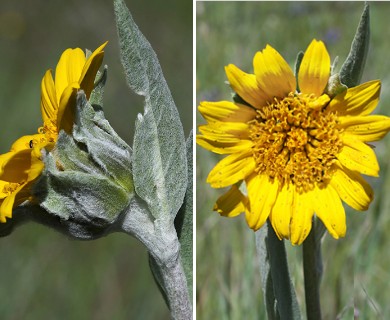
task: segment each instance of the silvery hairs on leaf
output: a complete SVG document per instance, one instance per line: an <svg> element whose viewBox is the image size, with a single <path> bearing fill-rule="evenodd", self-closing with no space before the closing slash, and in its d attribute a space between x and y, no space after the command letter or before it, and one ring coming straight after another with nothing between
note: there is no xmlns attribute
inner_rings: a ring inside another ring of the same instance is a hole
<svg viewBox="0 0 390 320"><path fill-rule="evenodd" d="M93 230L106 229L115 222L118 216L129 204L134 192L131 171L131 149L115 132L104 117L102 110L96 112L92 105L88 102L83 91L78 91L75 122L71 136L61 130L56 145L53 151L44 155L45 168L39 180L33 188L33 194L38 199L40 206L53 215L57 216L64 221L71 221L76 224L88 226L93 234Z"/></svg>
<svg viewBox="0 0 390 320"><path fill-rule="evenodd" d="M135 235L147 246L150 256L152 270L170 309L172 319L192 319L192 307L189 299L187 282L183 267L179 250L180 245L177 231L174 225L174 221L181 206L187 189L187 162L185 138L180 118L169 89L165 80L157 57L150 44L142 34L133 20L128 9L122 0L114 0L114 5L119 39L121 60L129 87L138 94L145 98L144 113L137 116L133 145L132 168L135 190L135 196L130 203L129 214L124 215L122 230ZM144 228L140 229L134 219L134 214L143 219Z"/></svg>
<svg viewBox="0 0 390 320"><path fill-rule="evenodd" d="M175 221L175 226L181 246L180 254L187 281L189 296L192 297L193 279L193 133L192 130L186 142L187 148L188 182L184 202L177 215Z"/></svg>
<svg viewBox="0 0 390 320"><path fill-rule="evenodd" d="M105 64L103 72L98 71L96 76L95 79L95 83L94 88L90 96L89 102L95 109L95 111L100 112L97 110L102 110L103 106L103 104L104 88L107 80L108 72L108 68Z"/></svg>
<svg viewBox="0 0 390 320"><path fill-rule="evenodd" d="M175 227L180 243L180 255L187 281L188 293L191 301L192 299L193 277L193 178L193 134L192 130L187 140L187 152L188 178L189 176L186 194L184 200L184 202L177 215L174 222ZM162 287L162 278L158 267L153 257L149 255L149 261L152 272L157 284L159 287L161 292L166 300L166 297Z"/></svg>
<svg viewBox="0 0 390 320"><path fill-rule="evenodd" d="M370 23L369 6L368 2L365 2L365 6L357 29L352 43L350 51L346 59L341 68L340 73L340 82L348 87L353 87L359 84L361 79L365 64L369 46L370 32Z"/></svg>
<svg viewBox="0 0 390 320"><path fill-rule="evenodd" d="M136 122L133 146L133 176L136 193L146 202L152 214L155 219L163 218L173 221L183 201L187 185L187 166L185 140L182 126L179 115L164 77L156 55L150 44L139 30L126 6L122 0L114 0L114 8L117 22L121 60L129 87L137 93L145 98L144 115L139 114Z"/></svg>

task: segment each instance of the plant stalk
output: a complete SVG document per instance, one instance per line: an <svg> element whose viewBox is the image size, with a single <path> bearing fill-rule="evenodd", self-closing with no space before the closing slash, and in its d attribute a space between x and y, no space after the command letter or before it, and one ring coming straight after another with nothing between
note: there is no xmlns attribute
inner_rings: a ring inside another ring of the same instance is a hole
<svg viewBox="0 0 390 320"><path fill-rule="evenodd" d="M301 320L299 306L296 297L295 290L289 272L286 251L284 241L279 240L269 220L260 230L256 232L256 243L260 264L260 271L262 279L262 286L268 319L273 320L279 319L282 320Z"/></svg>
<svg viewBox="0 0 390 320"><path fill-rule="evenodd" d="M320 283L322 272L322 266L321 251L320 240L316 239L316 230L315 225L313 220L313 227L311 231L308 236L303 243L303 257L304 279L305 290L306 310L308 320L321 320L320 291Z"/></svg>
<svg viewBox="0 0 390 320"><path fill-rule="evenodd" d="M188 293L187 282L181 260L179 255L175 263L168 266L160 266L160 274L162 279L164 283L164 289L168 302L171 315L172 320L188 320L192 319L192 308Z"/></svg>
<svg viewBox="0 0 390 320"><path fill-rule="evenodd" d="M147 206L136 196L131 201L129 207L122 215L120 220L113 231L122 231L137 238L147 248L152 263L150 265L156 280L160 288L169 307L172 320L192 320L192 305L189 296L186 278L180 256L180 243L172 220L166 219L154 220L150 219L151 214Z"/></svg>

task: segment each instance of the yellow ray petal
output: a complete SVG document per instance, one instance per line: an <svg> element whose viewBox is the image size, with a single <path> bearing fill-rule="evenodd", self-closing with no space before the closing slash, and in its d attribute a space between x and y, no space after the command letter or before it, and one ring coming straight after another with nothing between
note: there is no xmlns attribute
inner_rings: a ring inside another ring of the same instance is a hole
<svg viewBox="0 0 390 320"><path fill-rule="evenodd" d="M259 229L266 221L277 198L278 184L276 181L272 182L269 179L266 175L258 175L255 173L246 180L248 195L250 205L250 209L246 213L246 220L249 227L255 231Z"/></svg>
<svg viewBox="0 0 390 320"><path fill-rule="evenodd" d="M55 84L57 100L57 103L60 104L60 100L64 91L67 87L73 83L79 83L81 74L86 61L85 53L79 48L74 49L69 49L65 50L61 56L56 68L55 77Z"/></svg>
<svg viewBox="0 0 390 320"><path fill-rule="evenodd" d="M379 170L379 165L377 161L376 156L374 152L371 147L350 135L343 135L342 140L344 145L341 151L337 156L337 158L343 166L351 170L359 172L366 175L373 176L378 176Z"/></svg>
<svg viewBox="0 0 390 320"><path fill-rule="evenodd" d="M65 89L60 99L59 107L58 111L57 120L57 125L58 131L64 129L69 134L72 130L74 121L76 106L76 96L78 88L77 83L74 83L74 86L70 86Z"/></svg>
<svg viewBox="0 0 390 320"><path fill-rule="evenodd" d="M338 117L339 127L345 130L345 134L349 134L354 136L357 139L364 142L376 141L381 139L389 132L390 128L390 118L386 116L378 115L373 115L369 116L364 116L342 117Z"/></svg>
<svg viewBox="0 0 390 320"><path fill-rule="evenodd" d="M2 154L0 156L0 178L4 171L4 168L10 160L14 156L15 152L6 152L8 153Z"/></svg>
<svg viewBox="0 0 390 320"><path fill-rule="evenodd" d="M285 238L288 239L290 238L290 224L292 216L292 209L294 198L296 193L295 188L291 185L285 184L279 192L275 203L270 214L270 220L275 232L279 239Z"/></svg>
<svg viewBox="0 0 390 320"><path fill-rule="evenodd" d="M6 218L11 218L12 216L12 209L27 200L29 196L29 190L23 190L26 186L25 182L18 187L9 195L1 202L0 211L0 221L2 222L6 222Z"/></svg>
<svg viewBox="0 0 390 320"><path fill-rule="evenodd" d="M302 93L309 94L313 94L318 97L323 93L326 87L330 74L330 57L323 42L314 39L307 48L301 63L298 75L298 79L299 87Z"/></svg>
<svg viewBox="0 0 390 320"><path fill-rule="evenodd" d="M51 71L52 70L48 70L45 74L42 80L41 85L41 110L43 122L49 121L53 121L56 117L58 109L58 103L56 95L55 86Z"/></svg>
<svg viewBox="0 0 390 320"><path fill-rule="evenodd" d="M252 156L252 151L251 150L244 152L230 155L221 160L211 171L208 176L207 181L212 187L217 188L221 188L226 187L232 185L241 180L243 180L253 172L255 168L255 162Z"/></svg>
<svg viewBox="0 0 390 320"><path fill-rule="evenodd" d="M292 209L292 214L290 226L290 239L293 245L300 245L306 238L310 232L312 227L312 218L314 213L313 206L311 202L312 198L310 194L305 192L301 193L295 192L295 194Z"/></svg>
<svg viewBox="0 0 390 320"><path fill-rule="evenodd" d="M349 170L343 167L339 167L333 174L330 183L330 185L334 187L341 199L351 207L355 209L360 211L367 210L372 200L374 195L372 190L369 184L363 179L359 173Z"/></svg>
<svg viewBox="0 0 390 320"><path fill-rule="evenodd" d="M229 136L242 139L247 139L249 136L249 125L245 123L237 122L223 122L217 121L219 122L212 122L206 125L202 125L198 127L199 131L204 135L210 138L215 138Z"/></svg>
<svg viewBox="0 0 390 320"><path fill-rule="evenodd" d="M263 93L265 100L272 103L274 97L283 98L291 92L295 92L296 88L296 81L293 72L287 62L283 58L275 49L268 45L267 45L265 49L261 52L256 53L253 61L254 69L258 86Z"/></svg>
<svg viewBox="0 0 390 320"><path fill-rule="evenodd" d="M316 214L321 220L324 224L330 234L336 239L340 237L344 237L346 232L346 219L345 212L340 199L335 189L331 185L327 185L324 189L315 188L310 194L312 197L312 202L314 210Z"/></svg>
<svg viewBox="0 0 390 320"><path fill-rule="evenodd" d="M14 192L13 193L7 196L2 202L0 208L0 221L4 223L5 221L6 223L6 218L11 218L12 216L12 211L15 200L15 198L17 194L18 193Z"/></svg>
<svg viewBox="0 0 390 320"><path fill-rule="evenodd" d="M30 169L28 173L27 181L34 181L42 172L44 168L44 163L38 158L34 156L32 156L31 159L31 165Z"/></svg>
<svg viewBox="0 0 390 320"><path fill-rule="evenodd" d="M0 213L0 222L2 223L6 223L7 219L6 221L6 217L3 217ZM0 207L2 204L2 202L0 202Z"/></svg>
<svg viewBox="0 0 390 320"><path fill-rule="evenodd" d="M34 142L44 137L44 135L42 134L38 134L34 135L29 135L23 136L19 138L13 143L11 147L10 152L3 154L0 155L0 176L2 173L4 168L7 164L7 163L11 161L15 161L15 156L17 159L20 155L21 154L16 154L22 151L26 151L31 152L32 144Z"/></svg>
<svg viewBox="0 0 390 320"><path fill-rule="evenodd" d="M102 63L104 55L104 49L108 42L105 42L92 53L87 60L84 65L79 80L80 86L84 91L88 100L94 86L94 81L97 73Z"/></svg>
<svg viewBox="0 0 390 320"><path fill-rule="evenodd" d="M33 150L38 147L39 147L39 150L46 146L48 142L47 139L47 135L43 133L44 134L39 134L31 135L31 140L29 141L29 145L30 149L32 147Z"/></svg>
<svg viewBox="0 0 390 320"><path fill-rule="evenodd" d="M259 108L266 105L266 98L263 92L259 90L256 80L255 75L246 73L241 70L234 65L231 64L225 67L225 71L229 82L234 92L235 92L245 101L254 107Z"/></svg>
<svg viewBox="0 0 390 320"><path fill-rule="evenodd" d="M204 136L198 135L197 138L197 143L201 146L211 151L221 154L226 154L233 153L250 149L254 143L248 138L249 132L249 128L247 124L238 122L212 122L211 124L199 126L199 131Z"/></svg>
<svg viewBox="0 0 390 320"><path fill-rule="evenodd" d="M373 80L375 81L370 81L352 88L350 88L336 96L329 104L328 109L337 111L339 115L358 116L362 116L370 114L376 107L378 103L380 94L381 84L379 80Z"/></svg>
<svg viewBox="0 0 390 320"><path fill-rule="evenodd" d="M214 206L213 210L217 212L221 215L227 217L234 217L240 214L245 211L245 207L246 199L235 184L230 189L219 198Z"/></svg>
<svg viewBox="0 0 390 320"><path fill-rule="evenodd" d="M199 143L200 145L202 139L206 139L207 141L219 143L223 143L231 145L233 144L237 144L244 140L239 137L238 137L231 133L227 133L222 131L212 132L213 131L209 131L208 132L209 128L205 126L206 127L200 128L201 135L197 135L197 143L199 139Z"/></svg>
<svg viewBox="0 0 390 320"><path fill-rule="evenodd" d="M208 150L218 154L228 154L240 152L250 149L253 145L253 142L249 140L242 140L234 137L228 138L224 138L215 140L205 136L198 135L196 139L198 145Z"/></svg>
<svg viewBox="0 0 390 320"><path fill-rule="evenodd" d="M10 157L9 157L8 161L2 163L2 166L1 170L0 179L11 182L18 183L26 180L30 168L31 160L31 149L24 149L26 150L21 150L17 152L12 152Z"/></svg>
<svg viewBox="0 0 390 320"><path fill-rule="evenodd" d="M4 188L10 183L7 181L0 180L0 206L2 202L2 198L3 200L7 195L8 197L8 193L7 192L3 192L5 191Z"/></svg>
<svg viewBox="0 0 390 320"><path fill-rule="evenodd" d="M243 122L245 123L255 118L256 116L256 112L254 109L244 105L227 101L212 102L202 101L199 106L198 109L205 119L209 122L219 121L230 122Z"/></svg>
<svg viewBox="0 0 390 320"><path fill-rule="evenodd" d="M12 144L10 151L12 152L16 152L21 150L30 149L31 149L30 143L32 139L33 140L36 139L38 135L27 135L19 138Z"/></svg>

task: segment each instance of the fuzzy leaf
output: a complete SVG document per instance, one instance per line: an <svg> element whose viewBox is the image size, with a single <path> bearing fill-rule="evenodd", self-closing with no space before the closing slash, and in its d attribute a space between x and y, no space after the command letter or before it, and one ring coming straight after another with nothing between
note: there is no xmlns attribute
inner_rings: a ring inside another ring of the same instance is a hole
<svg viewBox="0 0 390 320"><path fill-rule="evenodd" d="M187 189L183 204L178 213L175 219L175 227L180 244L180 257L186 277L189 297L192 302L193 266L193 182L192 178L193 174L193 166L192 162L193 156L193 134L192 130L187 141L188 177L189 177ZM156 283L167 305L169 306L168 300L165 292L164 283L160 268L151 254L149 254L149 265Z"/></svg>
<svg viewBox="0 0 390 320"><path fill-rule="evenodd" d="M296 79L298 79L298 75L300 67L304 54L304 52L300 51L297 55L294 69L295 71L295 75ZM297 86L296 90L299 92L300 92L299 85L297 81Z"/></svg>
<svg viewBox="0 0 390 320"><path fill-rule="evenodd" d="M51 214L56 215L65 220L75 220L82 224L86 224L100 228L108 225L114 222L117 217L127 205L129 201L129 196L126 191L104 176L96 176L76 171L59 171L56 167L52 155L48 154L45 160L45 172L43 178L49 187L40 205ZM40 194L41 199L43 194Z"/></svg>
<svg viewBox="0 0 390 320"><path fill-rule="evenodd" d="M99 70L98 72L95 79L95 86L91 94L89 101L91 105L97 105L101 107L99 108L103 108L103 104L104 88L107 80L108 68L107 66L104 66L104 70L102 74Z"/></svg>
<svg viewBox="0 0 390 320"><path fill-rule="evenodd" d="M188 182L187 189L183 204L178 213L175 219L175 226L181 246L180 253L182 263L187 280L187 284L190 298L192 301L193 267L193 178L193 133L192 130L189 137L187 140L187 154L188 176Z"/></svg>
<svg viewBox="0 0 390 320"><path fill-rule="evenodd" d="M295 292L289 273L287 262L286 252L284 242L278 239L271 225L268 221L260 230L256 232L256 244L258 255L260 262L260 269L262 282L262 286L268 318L272 320L282 319L301 320L300 311Z"/></svg>
<svg viewBox="0 0 390 320"><path fill-rule="evenodd" d="M131 149L116 133L105 118L102 109L96 111L87 100L84 93L79 92L77 98L77 107L79 111L76 113L75 124L73 131L73 136L75 141L84 145L87 150L89 155L105 175L109 176L126 190L133 191L133 182L131 172ZM67 156L64 153L63 157Z"/></svg>
<svg viewBox="0 0 390 320"><path fill-rule="evenodd" d="M133 174L136 193L147 203L153 216L157 218L163 217L173 220L182 203L187 185L187 168L185 142L184 135L178 112L164 77L156 55L151 46L139 30L132 18L123 0L115 0L114 5L119 39L121 60L129 87L137 93L145 97L144 115L139 114L136 124L133 146Z"/></svg>
<svg viewBox="0 0 390 320"><path fill-rule="evenodd" d="M368 3L366 2L359 24L352 43L351 48L346 60L342 66L340 72L340 77L341 83L345 85L350 88L355 86L359 84L361 79L365 64L368 50L369 46L370 30L370 26L369 7Z"/></svg>

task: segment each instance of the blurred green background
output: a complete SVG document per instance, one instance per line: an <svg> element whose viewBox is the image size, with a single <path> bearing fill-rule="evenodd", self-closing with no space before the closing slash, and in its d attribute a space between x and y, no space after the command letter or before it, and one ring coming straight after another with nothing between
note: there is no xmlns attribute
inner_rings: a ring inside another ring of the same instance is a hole
<svg viewBox="0 0 390 320"><path fill-rule="evenodd" d="M72 241L50 230L35 224L28 224L18 229L10 236L0 239L0 319L169 319L167 309L155 284L148 266L146 250L134 239L122 234L112 234L105 238L91 242ZM143 101L127 88L119 59L118 47L112 0L49 0L0 0L0 102L1 126L0 153L7 152L15 139L22 135L35 133L41 123L40 106L40 84L45 71L50 68L54 69L62 52L68 47L79 47L93 50L105 41L109 40L103 63L109 66L108 81L105 91L105 113L112 126L130 144L132 139L136 114L143 111ZM186 136L192 127L192 0L173 0L157 1L125 0L140 29L151 43L159 58L164 73L182 119Z"/></svg>
<svg viewBox="0 0 390 320"><path fill-rule="evenodd" d="M231 92L225 81L224 66L232 62L246 72L253 72L252 61L254 54L270 43L293 66L298 52L305 50L313 38L324 40L332 59L339 55L339 68L347 55L364 5L364 2L197 2L197 36L196 43L197 65L197 103L202 100L217 101L230 99ZM387 195L390 191L390 136L381 141L375 144L381 167L380 179L368 179L375 190L375 199L368 211L363 213L347 209L347 237L337 241L328 235L324 238L323 247L324 273L321 290L322 306L324 319L354 319L354 309L356 319L390 319L390 276L389 272L390 260L390 199ZM247 226L243 216L232 219L223 218L212 211L213 203L223 191L212 189L205 181L210 170L222 157L197 147L197 319L265 319L265 311L263 303L254 234ZM371 3L371 45L362 81L382 79L381 101L375 112L390 115L390 58L390 3L382 2ZM289 259L290 269L302 310L304 310L304 296L301 251L300 247L286 243ZM203 119L197 114L198 125L204 123Z"/></svg>

